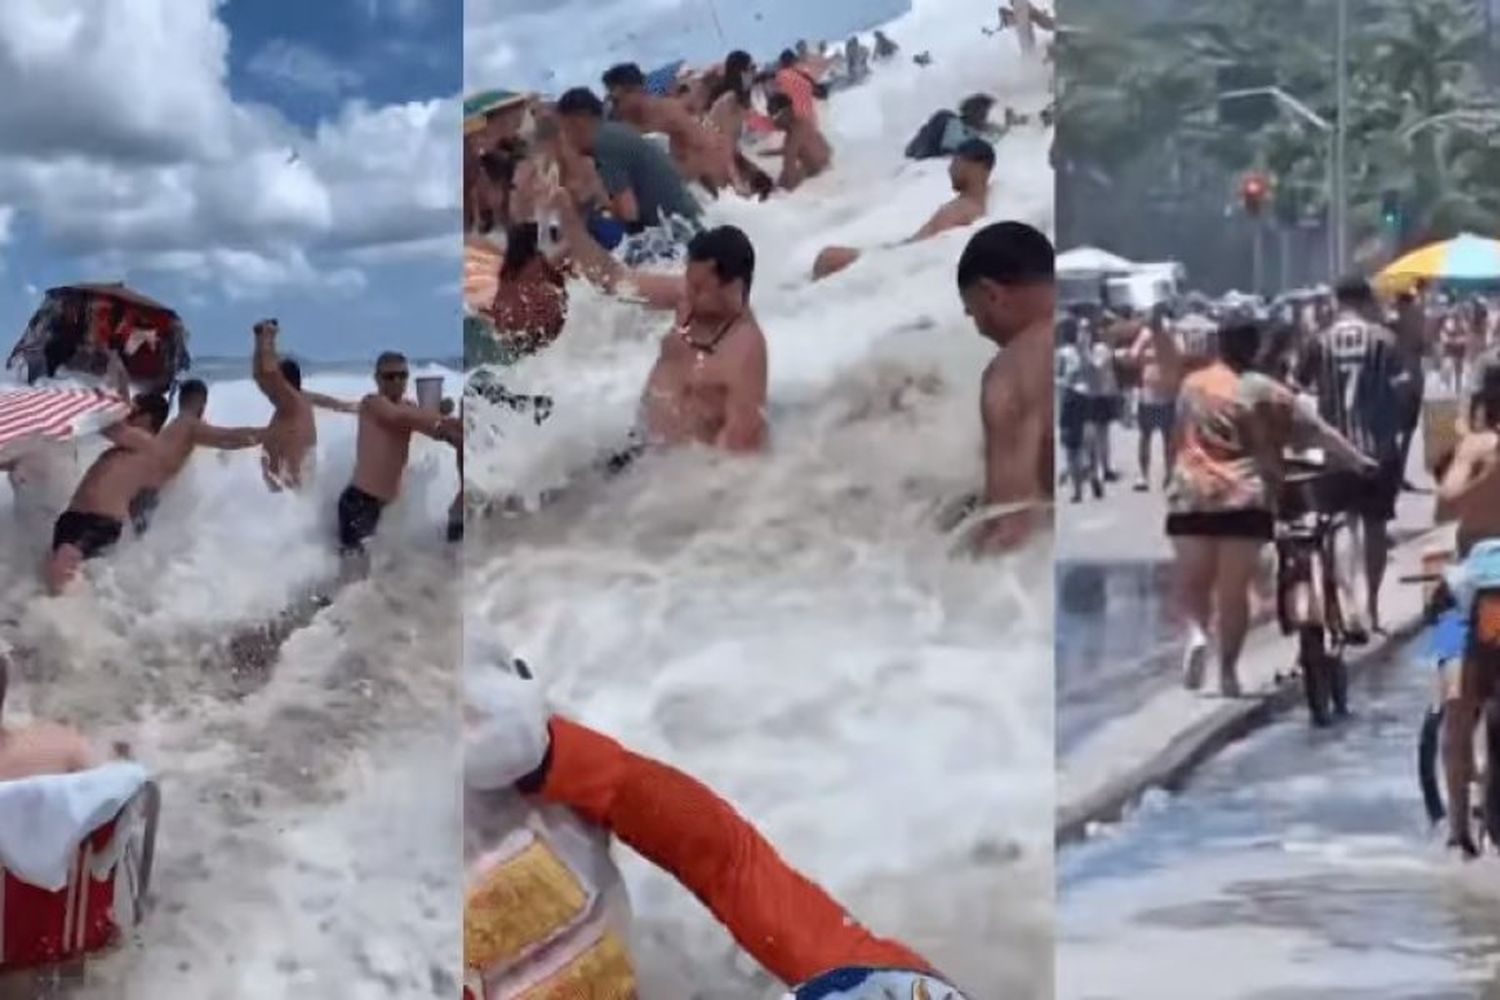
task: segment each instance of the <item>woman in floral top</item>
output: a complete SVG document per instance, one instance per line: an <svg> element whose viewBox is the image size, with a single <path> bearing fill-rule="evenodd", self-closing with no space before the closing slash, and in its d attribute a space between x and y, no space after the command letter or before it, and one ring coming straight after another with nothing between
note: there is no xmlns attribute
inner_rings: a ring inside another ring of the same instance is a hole
<svg viewBox="0 0 1500 1000"><path fill-rule="evenodd" d="M1262 344L1259 324L1236 321L1218 331L1218 359L1184 379L1178 402L1176 462L1168 495L1167 533L1174 545L1177 573L1191 632L1184 660L1184 682L1191 690L1201 686L1208 656L1210 627L1216 613L1221 693L1232 698L1241 692L1236 667L1248 627L1250 589L1263 545L1274 537L1274 504L1281 479L1282 451L1290 445L1324 448L1331 463L1365 472L1376 467L1278 381L1253 369Z"/></svg>

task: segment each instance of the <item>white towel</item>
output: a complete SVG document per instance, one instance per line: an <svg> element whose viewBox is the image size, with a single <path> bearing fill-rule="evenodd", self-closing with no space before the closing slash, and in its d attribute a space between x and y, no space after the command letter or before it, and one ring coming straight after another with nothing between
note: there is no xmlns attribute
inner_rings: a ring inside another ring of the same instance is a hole
<svg viewBox="0 0 1500 1000"><path fill-rule="evenodd" d="M51 892L65 888L70 867L80 842L114 816L148 781L148 772L140 765L127 762L113 762L87 771L58 775L50 775L0 782L0 865L25 882Z"/></svg>

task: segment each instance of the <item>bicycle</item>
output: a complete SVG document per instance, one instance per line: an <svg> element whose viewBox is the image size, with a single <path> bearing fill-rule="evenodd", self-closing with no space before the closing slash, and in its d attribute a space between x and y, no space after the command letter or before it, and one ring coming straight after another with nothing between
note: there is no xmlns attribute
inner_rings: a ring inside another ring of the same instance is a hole
<svg viewBox="0 0 1500 1000"><path fill-rule="evenodd" d="M1418 737L1418 775L1425 811L1434 827L1448 818L1444 774L1443 735L1449 691L1445 672L1457 659L1464 669L1500 672L1500 586L1480 588L1475 592L1461 646L1455 647L1456 640L1436 635L1437 659L1441 670L1438 697L1425 713ZM1485 735L1475 742L1475 765L1473 770L1470 831L1477 822L1481 840L1500 850L1500 769L1491 769L1490 761L1500 761L1500 687L1493 687L1477 720ZM1444 627L1440 614L1452 606L1452 599L1442 587L1437 598L1429 603L1427 616L1433 630ZM1401 578L1403 583L1441 583L1442 574L1425 573Z"/></svg>
<svg viewBox="0 0 1500 1000"><path fill-rule="evenodd" d="M1320 501L1325 492L1321 487L1330 473L1320 464L1297 460L1288 463L1295 471L1284 479L1275 532L1277 617L1282 634L1298 638L1297 662L1312 723L1320 728L1330 724L1334 716L1348 715L1347 667L1343 654L1349 642L1340 595L1335 548L1336 537L1346 524L1345 515L1329 511Z"/></svg>

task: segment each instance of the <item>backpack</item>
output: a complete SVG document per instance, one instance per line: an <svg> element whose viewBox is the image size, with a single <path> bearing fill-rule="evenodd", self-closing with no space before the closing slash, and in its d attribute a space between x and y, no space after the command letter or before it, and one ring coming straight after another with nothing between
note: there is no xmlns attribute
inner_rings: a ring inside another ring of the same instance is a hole
<svg viewBox="0 0 1500 1000"><path fill-rule="evenodd" d="M830 89L827 84L818 81L802 69L798 69L797 73L805 79L811 87L814 97L818 100L827 100L830 95Z"/></svg>
<svg viewBox="0 0 1500 1000"><path fill-rule="evenodd" d="M957 116L950 110L941 110L932 115L908 144L905 150L905 157L918 160L939 157L943 155L941 143L949 121Z"/></svg>

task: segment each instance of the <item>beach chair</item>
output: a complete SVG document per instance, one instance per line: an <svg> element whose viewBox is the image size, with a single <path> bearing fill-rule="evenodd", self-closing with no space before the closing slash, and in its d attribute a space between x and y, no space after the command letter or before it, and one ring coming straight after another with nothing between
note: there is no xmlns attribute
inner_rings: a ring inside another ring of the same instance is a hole
<svg viewBox="0 0 1500 1000"><path fill-rule="evenodd" d="M120 761L79 773L41 776L0 783L0 971L35 968L77 959L113 945L142 918L150 881L160 804L159 789L141 766Z"/></svg>

